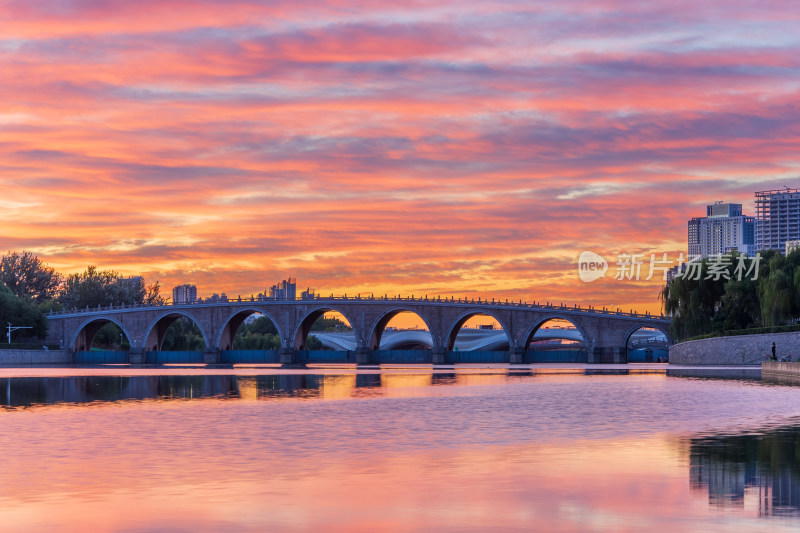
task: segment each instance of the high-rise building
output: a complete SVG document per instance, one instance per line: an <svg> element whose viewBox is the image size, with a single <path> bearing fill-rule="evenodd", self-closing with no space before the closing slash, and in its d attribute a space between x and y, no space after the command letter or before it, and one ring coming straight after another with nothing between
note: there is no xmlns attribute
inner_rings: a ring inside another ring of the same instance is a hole
<svg viewBox="0 0 800 533"><path fill-rule="evenodd" d="M315 294L315 290L311 288L307 288L306 290L301 292L301 300L311 300L315 299L316 295Z"/></svg>
<svg viewBox="0 0 800 533"><path fill-rule="evenodd" d="M693 217L688 223L688 252L690 256L699 256L703 258L734 251L748 255L755 254L754 217L742 215L742 204L716 202L707 206L707 217Z"/></svg>
<svg viewBox="0 0 800 533"><path fill-rule="evenodd" d="M197 289L195 285L184 284L173 288L172 295L173 293L172 300L173 304L185 304L197 302Z"/></svg>
<svg viewBox="0 0 800 533"><path fill-rule="evenodd" d="M296 300L296 278L290 278L282 281L280 283L272 286L269 291L269 296L271 299L286 300Z"/></svg>
<svg viewBox="0 0 800 533"><path fill-rule="evenodd" d="M800 240L800 189L787 188L779 190L760 191L755 193L755 243L758 250L773 249L785 252L786 241Z"/></svg>

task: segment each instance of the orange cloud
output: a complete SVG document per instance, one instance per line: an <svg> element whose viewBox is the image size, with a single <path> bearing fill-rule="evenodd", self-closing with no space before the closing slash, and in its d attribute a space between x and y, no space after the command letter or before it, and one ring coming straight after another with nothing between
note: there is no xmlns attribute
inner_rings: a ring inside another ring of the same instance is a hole
<svg viewBox="0 0 800 533"><path fill-rule="evenodd" d="M773 5L756 10L712 1L697 9L659 1L633 11L618 2L580 2L511 12L482 2L427 3L251 2L125 2L99 1L48 3L8 2L2 6L0 110L0 248L33 250L57 268L71 273L91 263L160 281L166 287L185 282L197 283L201 293L252 294L291 274L322 293L384 293L462 295L631 307L657 312L659 281L580 283L574 262L588 248L614 259L618 253L668 253L674 258L686 248L686 220L704 213L704 203L720 199L752 205L752 191L792 183L800 141L795 16ZM746 31L754 37L745 44L737 36Z"/></svg>

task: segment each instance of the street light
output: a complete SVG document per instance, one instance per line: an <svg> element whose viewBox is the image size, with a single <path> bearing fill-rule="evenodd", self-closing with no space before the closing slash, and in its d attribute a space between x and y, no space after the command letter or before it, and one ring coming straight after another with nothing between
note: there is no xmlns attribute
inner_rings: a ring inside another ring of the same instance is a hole
<svg viewBox="0 0 800 533"><path fill-rule="evenodd" d="M19 329L33 329L32 327L16 326L12 326L11 322L7 322L7 340L9 345L11 342L11 333Z"/></svg>

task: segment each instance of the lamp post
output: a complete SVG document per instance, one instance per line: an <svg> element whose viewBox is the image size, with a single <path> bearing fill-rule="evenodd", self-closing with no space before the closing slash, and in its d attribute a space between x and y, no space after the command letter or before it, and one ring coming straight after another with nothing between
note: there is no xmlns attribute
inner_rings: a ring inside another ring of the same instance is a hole
<svg viewBox="0 0 800 533"><path fill-rule="evenodd" d="M16 326L12 326L11 322L7 322L7 340L9 345L11 342L11 333L14 331L21 329L33 329L32 327Z"/></svg>

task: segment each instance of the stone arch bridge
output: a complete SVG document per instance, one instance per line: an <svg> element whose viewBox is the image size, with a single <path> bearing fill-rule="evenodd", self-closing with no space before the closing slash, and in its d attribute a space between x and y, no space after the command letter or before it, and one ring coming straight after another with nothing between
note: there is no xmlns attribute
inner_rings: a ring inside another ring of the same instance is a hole
<svg viewBox="0 0 800 533"><path fill-rule="evenodd" d="M110 321L119 326L129 340L128 363L144 363L146 353L160 350L167 328L180 317L187 317L199 327L205 342L204 363L220 363L220 353L231 348L236 330L252 313L260 313L271 319L277 328L281 341L279 363L302 363L297 354L303 352L310 329L317 319L327 312L338 312L349 322L355 335L357 347L353 359L356 363L374 362L370 355L379 349L383 332L392 318L402 312L413 312L426 323L433 343L428 362L436 364L446 363L460 329L472 316L486 316L496 319L508 337L509 350L505 362L520 364L537 329L549 320L562 319L571 322L583 337L589 363L626 363L626 344L632 333L643 327L658 329L669 339L670 319L661 316L588 308L465 299L321 297L310 300L236 300L160 306L122 306L57 312L49 315L48 341L75 352L88 349L98 331Z"/></svg>

